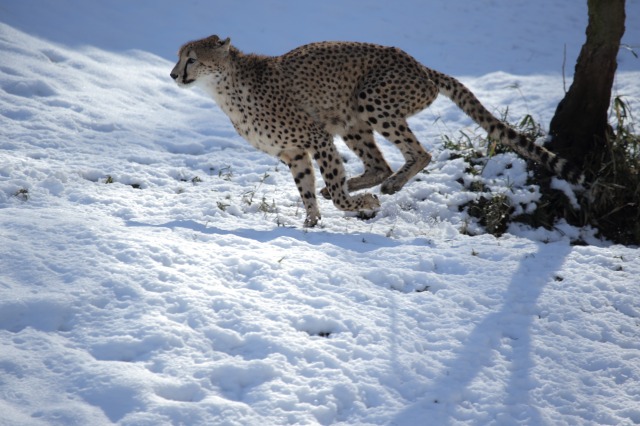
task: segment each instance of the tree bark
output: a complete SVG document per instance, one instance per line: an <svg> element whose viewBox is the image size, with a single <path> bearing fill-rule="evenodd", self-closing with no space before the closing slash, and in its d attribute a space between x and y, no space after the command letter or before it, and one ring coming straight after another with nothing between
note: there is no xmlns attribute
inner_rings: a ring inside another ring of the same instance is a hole
<svg viewBox="0 0 640 426"><path fill-rule="evenodd" d="M577 166L585 168L587 179L598 172L601 162L606 160L606 144L612 133L607 116L611 98L611 90L617 65L616 59L620 46L620 42L625 30L625 0L588 0L588 26L586 30L586 41L580 52L575 69L574 80L564 98L559 104L550 125L551 141L548 148L573 161Z"/></svg>

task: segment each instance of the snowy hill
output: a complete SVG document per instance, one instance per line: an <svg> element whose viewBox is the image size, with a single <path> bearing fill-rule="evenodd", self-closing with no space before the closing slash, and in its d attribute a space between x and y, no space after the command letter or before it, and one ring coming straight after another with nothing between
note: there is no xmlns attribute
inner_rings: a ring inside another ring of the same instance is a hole
<svg viewBox="0 0 640 426"><path fill-rule="evenodd" d="M0 425L268 425L289 424L410 425L433 424L640 424L640 251L596 240L595 230L574 228L561 223L552 231L513 226L499 239L484 233L482 226L459 207L474 197L457 180L468 179L462 159L451 159L442 138L479 132L446 98L410 121L416 133L435 157L427 173L393 196L380 195L382 211L368 222L345 216L322 199L323 220L317 229L303 230L304 213L287 168L243 142L214 103L197 91L179 90L167 75L174 64L167 58L183 41L204 35L208 14L194 14L195 0L174 9L183 24L152 41L157 22L168 22L174 11L169 2L114 2L118 7L67 0L54 2L23 1L0 6ZM500 59L517 64L508 69L491 60L469 63L445 55L468 40L477 40L476 51L496 35L488 29L481 35L457 32L448 45L447 7L439 7L442 71L455 72L492 110L518 119L526 113L547 124L562 93L562 78L547 50L570 21L581 35L565 34L580 45L587 11L548 1L547 9L533 13L526 2L485 2L465 12L483 22L494 12L530 18L508 28L519 47ZM428 34L401 29L380 3L372 2L373 28L357 13L355 1L344 2L338 12L327 3L315 10L278 1L252 9L251 24L264 12L271 26L252 31L219 18L239 46L276 54L303 42L330 37L316 32L329 21L353 20L356 26L347 33L338 25L335 38L357 38L402 46L413 53ZM510 153L492 156L478 179L528 208L538 192L526 184L525 163ZM614 89L640 112L640 71L627 57ZM531 48L540 68L522 65L520 54ZM531 26L546 26L541 40L526 44ZM342 149L351 175L361 170L355 156ZM384 151L393 167L400 166L401 156L385 143ZM284 25L317 14L308 27ZM629 24L628 44L637 43L638 29ZM570 245L572 237L591 242L587 247ZM638 11L638 1L630 1L629 18ZM415 12L414 23L429 17ZM122 31L105 31L124 22ZM407 0L405 10L418 9Z"/></svg>
<svg viewBox="0 0 640 426"><path fill-rule="evenodd" d="M396 0L391 4L385 0L327 0L320 2L305 2L286 0L248 0L223 3L188 0L177 6L173 0L111 0L107 2L72 0L45 1L39 0L20 0L0 5L0 20L31 34L76 48L89 45L111 51L144 50L173 61L178 47L186 41L214 34L231 37L234 44L245 51L274 55L280 54L306 43L323 40L352 40L399 46L427 65L452 75L477 76L500 70L516 75L559 74L566 54L566 74L570 77L584 39L587 20L587 1L560 2L552 0L538 0L534 2L523 0L432 0L427 3L419 0ZM627 0L627 23L623 43L638 49L640 39L640 0ZM620 71L640 70L637 59L626 49L618 57Z"/></svg>

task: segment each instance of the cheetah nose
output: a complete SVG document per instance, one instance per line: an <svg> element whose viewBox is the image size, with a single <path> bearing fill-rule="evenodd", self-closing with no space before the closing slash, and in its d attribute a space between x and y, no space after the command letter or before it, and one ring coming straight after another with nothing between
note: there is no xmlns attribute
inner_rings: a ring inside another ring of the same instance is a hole
<svg viewBox="0 0 640 426"><path fill-rule="evenodd" d="M175 80L178 78L178 74L176 73L172 73L174 72L170 73L170 77Z"/></svg>

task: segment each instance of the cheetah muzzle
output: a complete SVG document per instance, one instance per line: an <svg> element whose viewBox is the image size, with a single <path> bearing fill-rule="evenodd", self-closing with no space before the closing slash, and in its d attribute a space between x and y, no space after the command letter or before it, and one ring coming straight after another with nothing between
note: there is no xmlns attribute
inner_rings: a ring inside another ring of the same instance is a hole
<svg viewBox="0 0 640 426"><path fill-rule="evenodd" d="M230 119L237 132L256 148L277 157L288 165L306 210L305 226L315 226L320 218L316 194L313 159L318 167L326 186L321 193L339 209L363 217L371 217L381 207L378 198L369 193L352 194L357 191L381 185L381 193L391 194L400 190L408 181L429 164L431 157L418 141L407 123L407 118L427 108L441 91L485 130L490 137L511 148L525 158L538 162L560 177L579 184L582 180L582 174L566 160L539 146L492 115L464 85L454 78L426 67L400 49L364 43L346 42L320 42L299 47L283 55L274 57L243 53L231 45L229 38L222 40L216 35L187 43L180 48L178 61L170 75L180 87L200 86L209 93ZM338 135L363 162L364 172L347 180L343 162L332 140ZM374 139L374 131L389 140L403 155L406 163L394 172L386 162Z"/></svg>

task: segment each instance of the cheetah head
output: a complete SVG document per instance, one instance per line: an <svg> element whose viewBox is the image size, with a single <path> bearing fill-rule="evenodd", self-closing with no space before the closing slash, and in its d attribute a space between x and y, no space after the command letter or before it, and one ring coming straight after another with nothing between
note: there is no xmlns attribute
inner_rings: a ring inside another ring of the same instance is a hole
<svg viewBox="0 0 640 426"><path fill-rule="evenodd" d="M218 36L214 35L207 38L187 43L180 48L178 61L170 74L171 78L175 80L178 86L185 87L190 85L207 75L219 76L224 68L225 59L228 57L230 45L230 38L221 41Z"/></svg>

